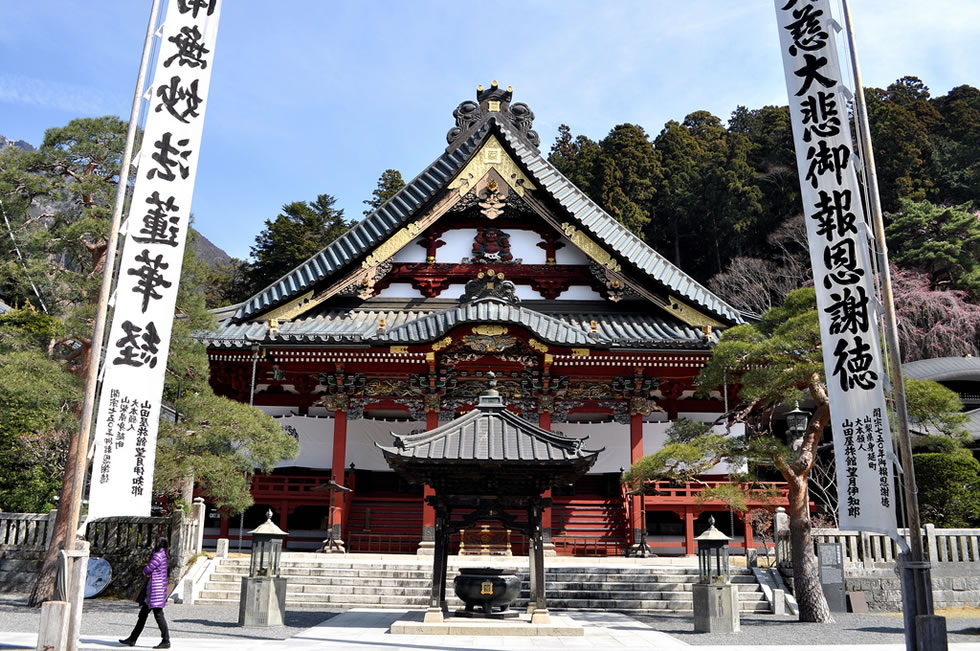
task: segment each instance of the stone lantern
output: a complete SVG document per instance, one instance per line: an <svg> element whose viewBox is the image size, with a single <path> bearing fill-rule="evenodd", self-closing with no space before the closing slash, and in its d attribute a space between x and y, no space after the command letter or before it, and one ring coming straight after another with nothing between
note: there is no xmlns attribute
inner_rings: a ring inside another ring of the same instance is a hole
<svg viewBox="0 0 980 651"><path fill-rule="evenodd" d="M797 401L794 409L786 413L785 415L790 441L790 446L794 451L798 451L802 444L803 438L808 428L810 415L809 412L800 409Z"/></svg>
<svg viewBox="0 0 980 651"><path fill-rule="evenodd" d="M732 633L740 631L739 606L737 586L731 583L729 559L729 537L714 527L714 518L710 516L708 529L695 539L698 545L699 575L699 582L693 586L694 627L696 632L721 633Z"/></svg>
<svg viewBox="0 0 980 651"><path fill-rule="evenodd" d="M266 522L250 532L252 543L249 575L242 578L239 618L239 626L280 626L284 623L286 591L286 579L280 576L280 566L283 540L288 534L272 522L272 511L268 509Z"/></svg>

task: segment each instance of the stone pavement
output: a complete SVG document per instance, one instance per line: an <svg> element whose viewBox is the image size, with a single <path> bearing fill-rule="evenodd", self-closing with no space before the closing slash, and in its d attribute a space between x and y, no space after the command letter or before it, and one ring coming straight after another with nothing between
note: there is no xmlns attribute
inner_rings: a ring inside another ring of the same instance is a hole
<svg viewBox="0 0 980 651"><path fill-rule="evenodd" d="M286 640L254 639L238 634L204 637L174 636L172 648L187 651L311 651L325 649L404 651L471 649L485 651L535 649L655 649L662 651L699 648L704 651L756 651L760 647L756 644L694 646L624 615L613 613L573 613L574 617L585 626L585 636L548 638L476 636L390 635L387 630L391 623L404 614L405 610L382 610L356 609L335 616ZM36 633L0 633L0 649L34 649ZM86 650L101 650L121 647L114 636L83 635L80 648ZM806 644L765 646L766 651L841 651L841 645ZM843 645L851 649L866 649L870 651L904 651L904 644L877 644ZM980 651L980 640L976 642L951 643L949 648L955 651ZM149 635L137 648L150 648L157 642L156 631L148 630Z"/></svg>

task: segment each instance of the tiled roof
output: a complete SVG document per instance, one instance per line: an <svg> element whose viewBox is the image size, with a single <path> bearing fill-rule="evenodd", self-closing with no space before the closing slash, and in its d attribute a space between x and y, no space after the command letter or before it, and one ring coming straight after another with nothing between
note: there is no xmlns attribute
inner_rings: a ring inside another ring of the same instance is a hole
<svg viewBox="0 0 980 651"><path fill-rule="evenodd" d="M543 313L524 306L492 301L479 301L441 309L420 307L412 309L373 309L368 305L356 308L315 310L296 319L280 323L278 334L271 336L267 324L257 321L237 323L228 318L230 309L225 312L217 331L199 336L209 346L235 348L258 343L331 343L417 344L434 341L455 327L469 323L509 323L522 326L546 343L570 346L602 346L628 348L696 349L707 348L708 344L698 329L674 322L652 313L608 312L585 310L578 312ZM378 331L382 318L386 328ZM717 333L713 333L710 343L716 341Z"/></svg>
<svg viewBox="0 0 980 651"><path fill-rule="evenodd" d="M712 293L663 257L604 211L563 175L505 120L499 120L491 115L462 142L449 148L431 165L382 206L324 249L274 283L243 303L236 312L235 319L240 320L255 316L298 296L342 268L358 261L413 217L419 210L436 197L464 166L491 133L498 133L518 163L526 169L530 178L566 210L568 219L620 257L672 293L714 316L730 323L740 323L742 319L740 312Z"/></svg>
<svg viewBox="0 0 980 651"><path fill-rule="evenodd" d="M541 428L507 410L498 396L484 395L476 408L460 417L435 429L415 434L403 435L393 434L395 441L393 446L382 446L376 443L386 457L431 461L528 462L561 464L579 460L594 460L602 450L587 450L582 445L584 439L574 439Z"/></svg>
<svg viewBox="0 0 980 651"><path fill-rule="evenodd" d="M903 364L902 369L904 374L910 377L922 380L945 381L963 380L968 381L980 381L980 358L972 357L944 357L916 361Z"/></svg>

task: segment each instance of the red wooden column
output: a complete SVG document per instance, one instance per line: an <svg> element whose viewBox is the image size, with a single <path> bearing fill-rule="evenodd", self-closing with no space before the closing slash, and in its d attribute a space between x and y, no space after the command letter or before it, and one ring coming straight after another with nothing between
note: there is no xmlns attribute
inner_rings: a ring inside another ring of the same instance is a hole
<svg viewBox="0 0 980 651"><path fill-rule="evenodd" d="M434 508L424 501L429 496L435 495L434 489L429 485L425 483L423 493L422 541L420 542L419 551L423 553L431 553L434 548L436 524L436 516ZM439 410L428 410L426 413L426 430L432 430L438 427Z"/></svg>
<svg viewBox="0 0 980 651"><path fill-rule="evenodd" d="M553 507L546 507L542 513L542 529L545 547L549 550L553 548L552 535ZM552 415L550 411L539 411L539 427L549 431L551 430L551 417ZM549 489L543 493L543 497L548 498L552 498L552 489Z"/></svg>
<svg viewBox="0 0 980 651"><path fill-rule="evenodd" d="M630 421L630 464L635 463L643 457L643 415L642 410L634 409ZM640 531L643 521L641 516L642 502L640 496L632 496L631 501L631 520L630 527L632 531L632 543L635 545L640 543Z"/></svg>
<svg viewBox="0 0 980 651"><path fill-rule="evenodd" d="M685 507L684 515L685 527L685 554L692 555L696 554L696 547L694 539L694 526L696 515L691 507Z"/></svg>
<svg viewBox="0 0 980 651"><path fill-rule="evenodd" d="M332 458L331 471L334 480L341 484L344 480L344 472L346 460L347 425L347 400L345 395L338 395L343 400L335 400L333 405L334 409L333 454ZM333 530L335 540L342 540L342 535L343 510L338 508L338 503L343 499L343 495L338 491L333 491L330 508L333 512Z"/></svg>
<svg viewBox="0 0 980 651"><path fill-rule="evenodd" d="M747 558L748 554L748 550L753 548L754 544L751 518L748 517L748 512L743 516L745 551Z"/></svg>

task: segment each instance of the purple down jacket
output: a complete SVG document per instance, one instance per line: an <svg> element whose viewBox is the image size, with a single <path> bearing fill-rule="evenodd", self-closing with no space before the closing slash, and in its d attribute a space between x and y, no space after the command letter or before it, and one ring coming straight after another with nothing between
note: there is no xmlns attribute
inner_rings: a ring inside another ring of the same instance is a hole
<svg viewBox="0 0 980 651"><path fill-rule="evenodd" d="M149 608L163 608L166 602L167 594L168 560L167 554L165 550L161 549L154 553L150 561L143 569L143 573L149 577L145 602Z"/></svg>

